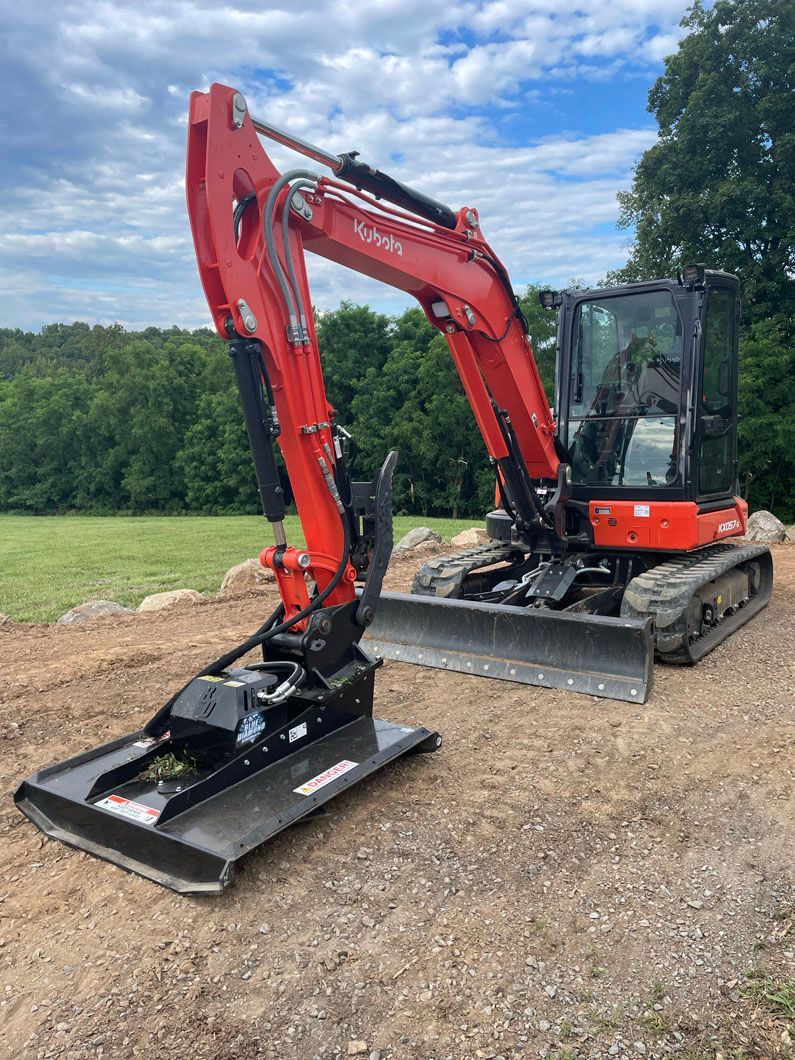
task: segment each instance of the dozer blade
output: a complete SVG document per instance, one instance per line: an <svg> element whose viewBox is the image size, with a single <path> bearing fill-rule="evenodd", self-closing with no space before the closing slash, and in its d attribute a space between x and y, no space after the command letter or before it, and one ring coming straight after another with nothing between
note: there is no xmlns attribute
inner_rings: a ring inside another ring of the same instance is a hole
<svg viewBox="0 0 795 1060"><path fill-rule="evenodd" d="M507 605L382 592L374 620L362 643L371 654L382 658L525 684L563 689L591 695L637 703L645 702L652 686L653 649L650 620L575 614Z"/></svg>
<svg viewBox="0 0 795 1060"><path fill-rule="evenodd" d="M232 786L223 787L212 797L199 799L182 812L161 824L159 819L167 802L154 782L140 779L130 764L148 759L152 743L144 730L38 772L21 784L14 796L21 811L46 834L181 893L218 893L232 882L237 860L287 827L315 814L324 803L397 757L412 751L435 750L442 740L425 728L409 728L367 717L360 717L255 771L254 755L263 756L263 745L253 747L242 765L253 767L249 775Z"/></svg>

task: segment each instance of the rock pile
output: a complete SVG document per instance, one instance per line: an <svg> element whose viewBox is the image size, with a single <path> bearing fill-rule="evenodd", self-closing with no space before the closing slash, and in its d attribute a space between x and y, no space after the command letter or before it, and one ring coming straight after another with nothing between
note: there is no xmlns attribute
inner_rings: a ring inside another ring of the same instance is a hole
<svg viewBox="0 0 795 1060"><path fill-rule="evenodd" d="M393 553L399 556L406 553L425 549L432 550L439 546L442 542L442 536L427 527L420 526L413 529L401 538L393 548Z"/></svg>

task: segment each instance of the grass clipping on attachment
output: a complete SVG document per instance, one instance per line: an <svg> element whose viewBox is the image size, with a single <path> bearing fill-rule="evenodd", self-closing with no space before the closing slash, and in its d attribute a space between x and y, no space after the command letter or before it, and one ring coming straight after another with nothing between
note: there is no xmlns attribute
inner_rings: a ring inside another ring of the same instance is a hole
<svg viewBox="0 0 795 1060"><path fill-rule="evenodd" d="M176 779L196 770L196 762L187 752L180 757L172 753L167 753L157 757L150 762L149 766L139 774L137 779L141 779L157 782Z"/></svg>

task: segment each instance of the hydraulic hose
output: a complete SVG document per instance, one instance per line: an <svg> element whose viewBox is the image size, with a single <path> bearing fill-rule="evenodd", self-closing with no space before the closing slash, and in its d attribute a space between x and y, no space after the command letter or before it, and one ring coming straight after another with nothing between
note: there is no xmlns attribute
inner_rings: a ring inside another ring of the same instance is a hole
<svg viewBox="0 0 795 1060"><path fill-rule="evenodd" d="M268 256L280 287L290 318L290 325L294 336L299 337L300 327L300 318L304 308L296 298L279 259L276 247L272 222L278 197L282 189L292 180L299 178L306 178L314 182L320 179L319 175L307 170L293 170L282 175L272 186L267 199L263 219L263 228Z"/></svg>
<svg viewBox="0 0 795 1060"><path fill-rule="evenodd" d="M320 607L339 584L347 566L350 548L350 531L347 518L342 519L344 539L341 561L334 575L328 585L302 609L290 618L271 626L266 623L267 628L259 630L245 641L218 659L203 671L200 676L213 675L229 666L243 655L254 648L265 644L278 635L287 631Z"/></svg>
<svg viewBox="0 0 795 1060"><path fill-rule="evenodd" d="M290 208L294 194L302 187L314 187L316 182L305 178L300 178L291 185L285 200L282 219L282 229L284 253L289 282L298 308L299 318L303 333L307 335L307 321L305 308L302 302L300 290L296 276L289 240Z"/></svg>
<svg viewBox="0 0 795 1060"><path fill-rule="evenodd" d="M256 199L256 194L253 191L242 198L236 205L233 212L233 224L236 243L239 239L240 233L240 225L243 213L248 205Z"/></svg>
<svg viewBox="0 0 795 1060"><path fill-rule="evenodd" d="M290 661L278 661L266 662L250 663L245 669L252 671L263 671L275 675L286 670L288 675L272 692L261 691L256 695L259 701L266 704L274 704L281 703L292 695L301 685L306 677L306 672L300 664Z"/></svg>
<svg viewBox="0 0 795 1060"><path fill-rule="evenodd" d="M350 550L351 534L348 520L343 510L341 517L343 532L343 547L340 562L329 584L302 609L285 621L280 621L284 614L284 607L281 603L252 636L202 669L180 688L157 713L148 727L149 731L159 720L165 716L178 698L196 678L215 675L230 666L242 656L254 648L265 644L278 635L287 631L320 607L339 584L347 567ZM262 669L267 669L269 664L265 663Z"/></svg>

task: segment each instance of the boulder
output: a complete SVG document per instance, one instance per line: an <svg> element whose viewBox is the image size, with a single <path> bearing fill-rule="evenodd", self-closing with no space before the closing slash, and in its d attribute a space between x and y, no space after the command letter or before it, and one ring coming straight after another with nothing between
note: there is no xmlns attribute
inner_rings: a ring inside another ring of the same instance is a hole
<svg viewBox="0 0 795 1060"><path fill-rule="evenodd" d="M177 605L189 603L194 604L205 602L205 598L197 591L190 589L178 589L153 594L144 598L138 608L138 612L154 612L170 608Z"/></svg>
<svg viewBox="0 0 795 1060"><path fill-rule="evenodd" d="M787 536L786 529L783 523L769 511L762 510L753 513L749 518L745 538L749 541L763 543L776 543L783 542Z"/></svg>
<svg viewBox="0 0 795 1060"><path fill-rule="evenodd" d="M400 539L394 547L394 552L398 554L413 551L417 549L421 546L429 545L433 547L442 543L442 538L439 534L427 527L416 527L410 531Z"/></svg>
<svg viewBox="0 0 795 1060"><path fill-rule="evenodd" d="M472 527L454 536L451 540L451 544L456 547L475 547L489 542L489 537L485 530L480 527Z"/></svg>
<svg viewBox="0 0 795 1060"><path fill-rule="evenodd" d="M132 610L112 601L100 600L91 600L75 606L57 619L57 624L63 624L80 623L119 614L133 614Z"/></svg>
<svg viewBox="0 0 795 1060"><path fill-rule="evenodd" d="M259 588L268 582L274 580L275 576L271 570L262 566L258 559L247 559L228 570L224 576L220 590L222 594L233 594L250 592Z"/></svg>

